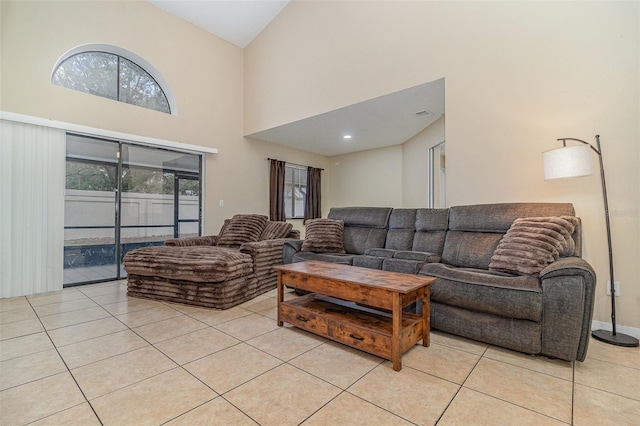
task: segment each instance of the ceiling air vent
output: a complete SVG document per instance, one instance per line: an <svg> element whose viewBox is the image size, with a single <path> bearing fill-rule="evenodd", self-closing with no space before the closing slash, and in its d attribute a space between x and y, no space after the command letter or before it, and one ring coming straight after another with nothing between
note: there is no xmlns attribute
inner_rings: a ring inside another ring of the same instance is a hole
<svg viewBox="0 0 640 426"><path fill-rule="evenodd" d="M426 118L431 116L432 114L430 111L426 110L422 110L415 113L416 117L421 118Z"/></svg>

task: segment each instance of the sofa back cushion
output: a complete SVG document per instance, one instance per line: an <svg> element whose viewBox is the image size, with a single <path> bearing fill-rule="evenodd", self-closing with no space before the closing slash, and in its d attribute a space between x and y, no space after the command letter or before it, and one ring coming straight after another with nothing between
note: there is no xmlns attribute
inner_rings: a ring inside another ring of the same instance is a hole
<svg viewBox="0 0 640 426"><path fill-rule="evenodd" d="M390 215L389 222L389 228L386 239L385 246L386 249L397 250L411 250L415 233L416 209L393 209Z"/></svg>
<svg viewBox="0 0 640 426"><path fill-rule="evenodd" d="M259 238L260 241L265 240L287 238L291 231L294 226L290 223L279 221L267 221L267 222Z"/></svg>
<svg viewBox="0 0 640 426"><path fill-rule="evenodd" d="M224 224L218 239L218 246L236 248L245 243L258 241L268 220L268 216L253 214L237 214L232 217L230 221Z"/></svg>
<svg viewBox="0 0 640 426"><path fill-rule="evenodd" d="M509 229L516 219L525 217L548 216L575 216L573 205L569 203L504 203L463 206L457 206L449 208L449 227L442 256L442 262L455 266L488 269L491 258L501 238ZM575 243L574 256L580 256L581 238L581 231L579 223L572 235Z"/></svg>
<svg viewBox="0 0 640 426"><path fill-rule="evenodd" d="M411 250L420 252L433 253L441 256L443 251L448 223L448 219L449 209L425 209L416 209L415 234Z"/></svg>
<svg viewBox="0 0 640 426"><path fill-rule="evenodd" d="M345 254L343 234L344 224L342 220L338 220L318 218L316 219L310 219L306 221L305 239L302 244L301 251L306 252L341 254Z"/></svg>
<svg viewBox="0 0 640 426"><path fill-rule="evenodd" d="M380 207L343 207L339 208L332 208L327 217L334 220L342 220L344 223L344 248L346 253L355 254L364 254L367 249L374 248L384 248L390 216L392 209Z"/></svg>

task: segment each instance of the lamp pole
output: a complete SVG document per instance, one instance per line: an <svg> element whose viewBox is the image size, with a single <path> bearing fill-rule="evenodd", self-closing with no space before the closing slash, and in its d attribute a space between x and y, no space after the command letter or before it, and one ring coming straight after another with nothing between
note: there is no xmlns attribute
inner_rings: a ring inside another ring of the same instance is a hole
<svg viewBox="0 0 640 426"><path fill-rule="evenodd" d="M602 186L606 225L609 261L610 288L611 302L612 331L604 330L598 330L592 331L592 336L596 339L613 345L629 347L635 347L639 346L639 342L636 338L621 333L617 333L616 328L615 301L615 289L614 272L610 223L608 200L606 189L604 167L599 135L595 136L597 148L585 141L573 138L559 138L558 141L562 141L566 148L566 141L569 140L579 142L588 145L598 155L600 167L600 173Z"/></svg>

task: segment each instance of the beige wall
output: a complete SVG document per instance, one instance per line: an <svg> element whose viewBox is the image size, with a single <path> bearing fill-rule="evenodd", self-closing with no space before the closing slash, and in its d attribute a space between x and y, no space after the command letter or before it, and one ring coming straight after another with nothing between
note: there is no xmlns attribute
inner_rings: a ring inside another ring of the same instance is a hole
<svg viewBox="0 0 640 426"><path fill-rule="evenodd" d="M610 322L610 306L604 290L608 272L605 226L599 176L548 182L543 180L541 152L558 147L557 137L574 137L592 141L596 132L601 134L608 182L617 280L622 281L622 296L618 301L618 324L640 328L640 242L640 203L639 148L640 142L639 2L402 2L294 1L245 49L245 133L255 132L441 78L446 78L447 199L448 205L516 201L571 201L584 222L584 255L598 273L595 320ZM344 157L352 164L368 163L367 170L388 170L389 187L408 195L417 193L396 155L368 152ZM360 178L361 188L353 187L352 172L335 173L331 164L331 203L347 203L346 192L336 187L349 185L350 194L370 193L366 200L357 196L358 201L390 205L401 204L397 192L388 192L385 198L371 192L369 183ZM414 204L415 195L407 196L407 204Z"/></svg>
<svg viewBox="0 0 640 426"><path fill-rule="evenodd" d="M319 167L325 167L325 157L243 138L243 85L244 63L243 50L159 9L144 1L82 2L8 2L3 0L1 4L2 57L0 87L0 110L51 119L103 129L197 145L218 148L219 154L208 154L206 160L206 180L205 233L216 233L225 218L240 212L268 213L268 157ZM51 85L50 78L53 67L61 55L73 47L91 43L112 44L133 52L151 63L167 81L177 100L178 115L169 115ZM226 206L218 207L221 198Z"/></svg>

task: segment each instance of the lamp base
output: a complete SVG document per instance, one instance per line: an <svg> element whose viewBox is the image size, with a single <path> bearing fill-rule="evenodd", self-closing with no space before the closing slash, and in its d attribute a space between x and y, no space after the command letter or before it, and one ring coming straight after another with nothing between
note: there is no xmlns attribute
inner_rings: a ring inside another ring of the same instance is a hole
<svg viewBox="0 0 640 426"><path fill-rule="evenodd" d="M630 347L638 347L639 343L638 339L628 335L620 333L616 333L616 335L613 335L612 331L604 330L597 330L592 332L592 337L600 341L610 344L619 346Z"/></svg>

